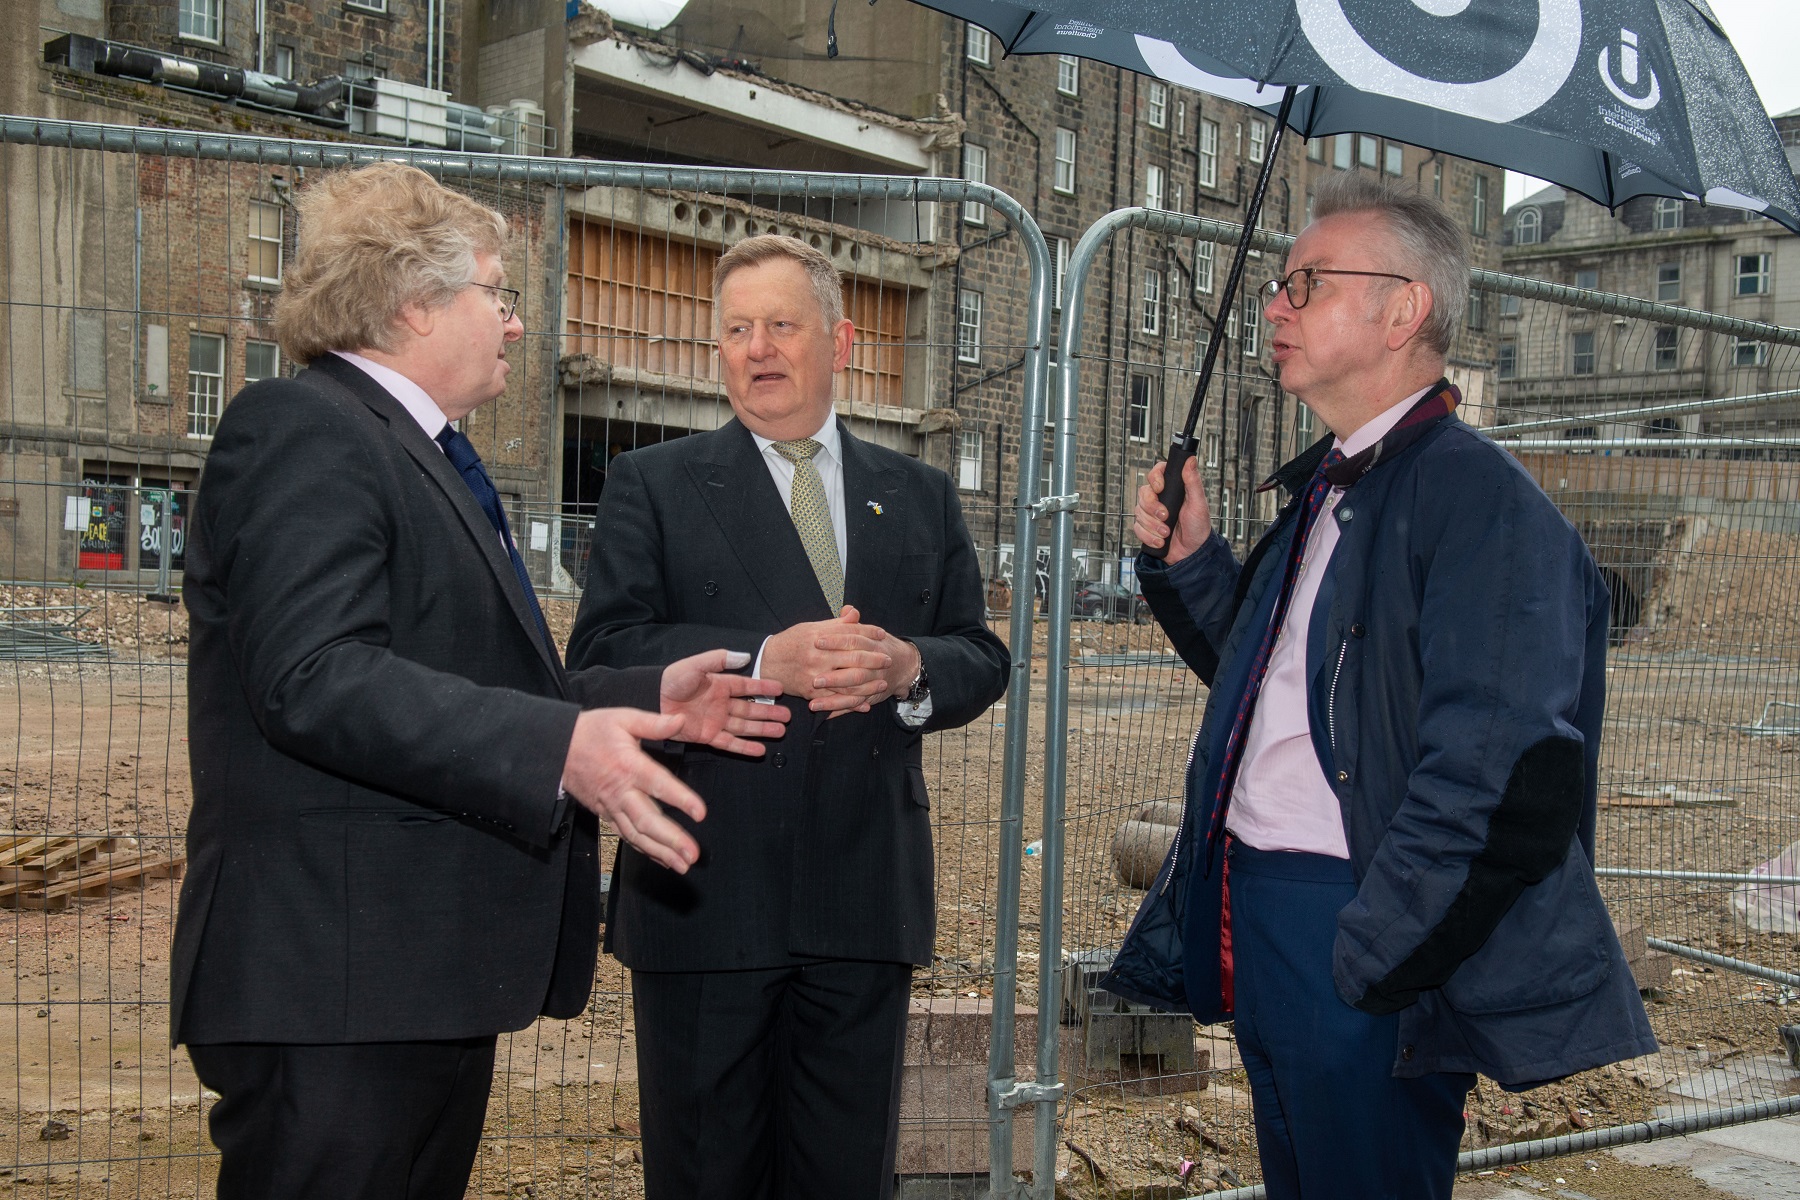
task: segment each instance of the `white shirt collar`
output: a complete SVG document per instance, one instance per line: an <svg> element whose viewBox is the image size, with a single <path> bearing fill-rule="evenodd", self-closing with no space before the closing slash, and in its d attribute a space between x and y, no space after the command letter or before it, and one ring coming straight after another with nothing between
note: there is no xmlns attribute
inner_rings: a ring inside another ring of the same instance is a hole
<svg viewBox="0 0 1800 1200"><path fill-rule="evenodd" d="M828 455L834 460L841 461L839 434L835 411L827 413L824 423L811 437L821 445L821 453ZM766 453L775 441L752 431L752 436L760 452Z"/></svg>
<svg viewBox="0 0 1800 1200"><path fill-rule="evenodd" d="M1354 432L1349 439L1339 439L1335 444L1348 458L1373 445L1393 429L1410 409L1434 387L1435 383L1414 393L1376 416Z"/></svg>
<svg viewBox="0 0 1800 1200"><path fill-rule="evenodd" d="M333 350L333 353L365 372L379 384L411 415L427 436L434 440L449 422L442 411L425 391L417 383L394 369L351 352Z"/></svg>

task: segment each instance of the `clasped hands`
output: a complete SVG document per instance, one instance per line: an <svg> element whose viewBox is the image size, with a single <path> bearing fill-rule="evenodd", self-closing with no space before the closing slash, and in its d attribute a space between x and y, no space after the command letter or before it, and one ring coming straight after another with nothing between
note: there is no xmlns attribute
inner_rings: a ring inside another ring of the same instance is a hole
<svg viewBox="0 0 1800 1200"><path fill-rule="evenodd" d="M856 607L844 605L837 619L798 624L768 638L762 650L761 677L779 682L782 693L806 699L812 711L829 714L828 720L854 712L864 712L890 695L904 692L916 677L920 666L920 653L912 643L892 635L877 626L863 623Z"/></svg>

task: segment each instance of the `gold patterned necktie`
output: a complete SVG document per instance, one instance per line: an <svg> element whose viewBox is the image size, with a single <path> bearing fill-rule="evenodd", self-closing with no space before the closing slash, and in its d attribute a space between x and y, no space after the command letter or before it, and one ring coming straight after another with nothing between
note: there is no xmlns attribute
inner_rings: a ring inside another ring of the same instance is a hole
<svg viewBox="0 0 1800 1200"><path fill-rule="evenodd" d="M790 507L791 517L833 615L843 607L843 574L830 510L822 481L812 458L823 448L817 440L807 438L772 443L776 450L794 465Z"/></svg>

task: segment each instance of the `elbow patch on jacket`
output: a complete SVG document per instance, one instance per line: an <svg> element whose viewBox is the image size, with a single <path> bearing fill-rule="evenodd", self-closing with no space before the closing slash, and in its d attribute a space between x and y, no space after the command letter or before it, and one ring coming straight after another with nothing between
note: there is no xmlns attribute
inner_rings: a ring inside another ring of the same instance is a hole
<svg viewBox="0 0 1800 1200"><path fill-rule="evenodd" d="M1420 992L1442 985L1469 956L1480 948L1526 887L1541 881L1565 861L1581 815L1586 782L1583 744L1577 739L1551 736L1536 742L1520 755L1490 821L1486 843L1471 863L1463 888L1448 906L1441 922L1426 934L1416 950L1385 977L1371 986L1355 1006L1376 1015L1398 1011L1412 1003Z"/></svg>

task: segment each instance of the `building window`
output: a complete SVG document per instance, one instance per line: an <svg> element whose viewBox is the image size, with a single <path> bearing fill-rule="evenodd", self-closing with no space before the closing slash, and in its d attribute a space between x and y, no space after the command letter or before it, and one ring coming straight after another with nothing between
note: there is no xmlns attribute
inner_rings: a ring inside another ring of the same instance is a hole
<svg viewBox="0 0 1800 1200"><path fill-rule="evenodd" d="M1595 268L1579 269L1574 273L1574 286L1580 289L1589 290L1598 290L1599 284L1599 273L1596 267Z"/></svg>
<svg viewBox="0 0 1800 1200"><path fill-rule="evenodd" d="M1596 336L1592 331L1574 333L1571 338L1571 374L1578 376L1592 375L1596 373Z"/></svg>
<svg viewBox="0 0 1800 1200"><path fill-rule="evenodd" d="M296 75L295 46L277 44L274 48L272 65L274 74L283 79L292 81Z"/></svg>
<svg viewBox="0 0 1800 1200"><path fill-rule="evenodd" d="M1059 55L1057 69L1057 91L1062 94L1072 96L1079 96L1079 76L1080 58L1073 55Z"/></svg>
<svg viewBox="0 0 1800 1200"><path fill-rule="evenodd" d="M1323 138L1309 139L1305 144L1305 156L1309 162L1324 163L1324 147L1325 143Z"/></svg>
<svg viewBox="0 0 1800 1200"><path fill-rule="evenodd" d="M1216 244L1205 241L1195 242L1194 251L1194 290L1196 294L1210 295L1214 288L1214 269Z"/></svg>
<svg viewBox="0 0 1800 1200"><path fill-rule="evenodd" d="M983 293L963 288L959 293L956 347L958 361L969 363L980 362Z"/></svg>
<svg viewBox="0 0 1800 1200"><path fill-rule="evenodd" d="M1478 174L1473 177L1471 204L1471 230L1476 236L1483 237L1487 236L1488 216L1488 176Z"/></svg>
<svg viewBox="0 0 1800 1200"><path fill-rule="evenodd" d="M1172 196L1170 205L1171 211L1185 212L1183 186L1179 183L1175 183L1172 188Z"/></svg>
<svg viewBox="0 0 1800 1200"><path fill-rule="evenodd" d="M1158 80L1148 80L1147 84L1146 97L1146 120L1151 127L1161 129L1167 126L1167 106L1168 92L1167 85Z"/></svg>
<svg viewBox="0 0 1800 1200"><path fill-rule="evenodd" d="M217 43L221 40L221 31L223 0L179 0L178 13L178 34L182 37Z"/></svg>
<svg viewBox="0 0 1800 1200"><path fill-rule="evenodd" d="M1269 127L1260 122L1252 120L1249 124L1249 161L1259 164L1264 161Z"/></svg>
<svg viewBox="0 0 1800 1200"><path fill-rule="evenodd" d="M224 394L224 339L222 335L194 333L189 336L188 361L188 437L212 438L222 413Z"/></svg>
<svg viewBox="0 0 1800 1200"><path fill-rule="evenodd" d="M277 343L262 341L247 341L245 348L245 384L280 376L280 352Z"/></svg>
<svg viewBox="0 0 1800 1200"><path fill-rule="evenodd" d="M1514 244L1520 246L1537 244L1540 240L1542 221L1540 210L1535 207L1527 207L1519 212L1515 219Z"/></svg>
<svg viewBox="0 0 1800 1200"><path fill-rule="evenodd" d="M371 12L384 14L388 12L388 0L347 0L347 7Z"/></svg>
<svg viewBox="0 0 1800 1200"><path fill-rule="evenodd" d="M1204 187L1216 187L1218 182L1219 126L1216 121L1201 119L1199 131L1198 162L1198 176L1200 185Z"/></svg>
<svg viewBox="0 0 1800 1200"><path fill-rule="evenodd" d="M1165 294L1167 301L1167 336L1172 339L1180 337L1179 322L1180 306L1177 299L1182 295L1180 273L1171 266L1167 274L1167 284Z"/></svg>
<svg viewBox="0 0 1800 1200"><path fill-rule="evenodd" d="M1146 334L1155 335L1160 334L1162 324L1161 320L1163 296L1163 277L1160 271L1153 268L1145 269L1143 277L1143 289L1141 321L1141 331Z"/></svg>
<svg viewBox="0 0 1800 1200"><path fill-rule="evenodd" d="M1357 142L1357 160L1358 166L1374 170L1379 167L1379 144L1376 138L1366 135L1358 135Z"/></svg>
<svg viewBox="0 0 1800 1200"><path fill-rule="evenodd" d="M1443 193L1442 183L1443 175L1443 167L1441 162L1433 162L1433 192L1434 198L1441 200Z"/></svg>
<svg viewBox="0 0 1800 1200"><path fill-rule="evenodd" d="M992 37L989 31L970 23L967 27L966 46L966 56L969 61L985 66L992 65Z"/></svg>
<svg viewBox="0 0 1800 1200"><path fill-rule="evenodd" d="M1681 300L1681 268L1679 263L1660 264L1657 269L1657 285L1656 298L1659 303L1678 304Z"/></svg>
<svg viewBox="0 0 1800 1200"><path fill-rule="evenodd" d="M1384 145L1384 170L1388 175L1402 176L1404 168L1404 161L1403 146L1398 143L1389 142Z"/></svg>
<svg viewBox="0 0 1800 1200"><path fill-rule="evenodd" d="M1499 316L1504 317L1518 317L1521 310L1521 298L1515 295L1502 294L1499 299Z"/></svg>
<svg viewBox="0 0 1800 1200"><path fill-rule="evenodd" d="M1176 134L1183 137L1186 132L1186 107L1185 100L1178 100L1176 107Z"/></svg>
<svg viewBox="0 0 1800 1200"><path fill-rule="evenodd" d="M1479 332L1486 330L1487 320L1486 312L1487 308L1485 293L1472 291L1469 295L1467 313L1467 327L1472 331Z"/></svg>
<svg viewBox="0 0 1800 1200"><path fill-rule="evenodd" d="M1733 367L1756 367L1765 365L1767 361L1767 344L1759 341L1739 338L1734 340L1732 363Z"/></svg>
<svg viewBox="0 0 1800 1200"><path fill-rule="evenodd" d="M1770 254L1736 255L1736 278L1734 295L1739 296L1768 294L1770 287Z"/></svg>
<svg viewBox="0 0 1800 1200"><path fill-rule="evenodd" d="M981 431L964 430L959 433L957 470L959 489L979 492L982 486L983 438Z"/></svg>
<svg viewBox="0 0 1800 1200"><path fill-rule="evenodd" d="M1683 225L1684 210L1682 201L1675 198L1662 197L1655 200L1653 210L1653 228L1659 231L1680 229Z"/></svg>
<svg viewBox="0 0 1800 1200"><path fill-rule="evenodd" d="M1063 293L1065 286L1071 244L1069 238L1057 237L1052 269L1052 304L1054 310L1060 311L1064 303Z"/></svg>
<svg viewBox="0 0 1800 1200"><path fill-rule="evenodd" d="M1128 435L1131 441L1146 442L1150 437L1150 422L1154 379L1149 375L1133 374L1130 378L1128 413Z"/></svg>
<svg viewBox="0 0 1800 1200"><path fill-rule="evenodd" d="M1149 165L1146 169L1144 197L1144 207L1155 210L1164 209L1165 179L1165 171L1161 166Z"/></svg>
<svg viewBox="0 0 1800 1200"><path fill-rule="evenodd" d="M1349 170L1353 164L1354 148L1354 134L1336 134L1333 145L1332 164L1334 168L1342 170Z"/></svg>
<svg viewBox="0 0 1800 1200"><path fill-rule="evenodd" d="M1496 366L1498 379L1509 380L1516 377L1517 354L1517 343L1509 339L1500 341L1497 347Z"/></svg>
<svg viewBox="0 0 1800 1200"><path fill-rule="evenodd" d="M1655 332L1653 366L1655 370L1662 371L1675 370L1678 366L1678 330L1674 327L1658 327Z"/></svg>
<svg viewBox="0 0 1800 1200"><path fill-rule="evenodd" d="M970 142L965 142L963 148L963 178L967 181L986 184L987 180L988 155L986 147ZM985 205L972 200L965 200L963 208L963 221L973 225L985 225L987 210Z"/></svg>
<svg viewBox="0 0 1800 1200"><path fill-rule="evenodd" d="M1053 190L1063 194L1074 194L1076 181L1076 134L1074 130L1058 127L1055 132Z"/></svg>
<svg viewBox="0 0 1800 1200"><path fill-rule="evenodd" d="M251 201L249 205L248 224L248 278L258 282L279 284L282 274L282 254L283 210L280 205L259 201Z"/></svg>
<svg viewBox="0 0 1800 1200"><path fill-rule="evenodd" d="M1260 352L1261 299L1257 293L1253 292L1242 298L1243 316L1241 349L1244 358L1256 358Z"/></svg>

